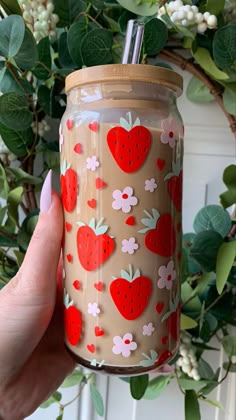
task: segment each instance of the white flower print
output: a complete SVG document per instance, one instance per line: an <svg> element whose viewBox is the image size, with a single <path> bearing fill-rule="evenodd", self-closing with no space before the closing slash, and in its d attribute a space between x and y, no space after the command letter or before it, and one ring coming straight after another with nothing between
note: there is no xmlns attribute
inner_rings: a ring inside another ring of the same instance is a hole
<svg viewBox="0 0 236 420"><path fill-rule="evenodd" d="M172 286L172 282L176 279L176 272L174 269L174 261L172 260L170 260L167 265L167 266L164 265L159 268L158 273L160 277L157 283L157 286L162 289L165 288L169 290L170 290Z"/></svg>
<svg viewBox="0 0 236 420"><path fill-rule="evenodd" d="M169 145L172 149L175 147L176 143L179 138L179 128L180 128L176 119L172 117L162 121L161 126L163 131L161 135L161 142L164 144L169 144Z"/></svg>
<svg viewBox="0 0 236 420"><path fill-rule="evenodd" d="M99 166L100 164L96 156L91 156L93 157L89 157L85 160L87 161L87 166L86 164L87 169L92 170L90 171L95 171Z"/></svg>
<svg viewBox="0 0 236 420"><path fill-rule="evenodd" d="M136 239L134 237L130 237L128 240L124 239L123 241L122 239L122 247L121 251L125 253L132 254L139 248L139 246L136 242Z"/></svg>
<svg viewBox="0 0 236 420"><path fill-rule="evenodd" d="M138 201L138 199L134 196L133 195L133 188L131 187L125 187L123 191L119 190L114 190L112 195L114 199L112 203L112 208L115 210L120 210L120 209L125 213L129 213L131 210L131 206L133 206L137 205Z"/></svg>
<svg viewBox="0 0 236 420"><path fill-rule="evenodd" d="M153 191L157 188L157 184L154 178L150 178L152 179L147 179L145 182L145 190L151 192L155 192Z"/></svg>
<svg viewBox="0 0 236 420"><path fill-rule="evenodd" d="M100 310L97 303L96 302L94 303L88 303L88 313L94 316L95 318L100 312Z"/></svg>
<svg viewBox="0 0 236 420"><path fill-rule="evenodd" d="M62 149L62 146L64 142L64 138L62 130L62 126L60 123L59 130L59 149L61 153Z"/></svg>
<svg viewBox="0 0 236 420"><path fill-rule="evenodd" d="M114 345L112 349L112 352L117 355L122 354L123 357L129 357L132 351L137 349L137 343L133 341L133 337L131 333L126 333L123 337L117 336L113 337L113 341Z"/></svg>
<svg viewBox="0 0 236 420"><path fill-rule="evenodd" d="M155 329L152 323L151 322L149 323L148 324L143 326L143 335L146 336L151 336L155 330Z"/></svg>

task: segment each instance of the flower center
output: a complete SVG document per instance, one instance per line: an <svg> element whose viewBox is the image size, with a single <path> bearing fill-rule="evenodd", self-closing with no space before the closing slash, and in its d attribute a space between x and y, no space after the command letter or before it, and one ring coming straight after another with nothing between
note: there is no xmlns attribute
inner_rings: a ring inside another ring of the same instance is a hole
<svg viewBox="0 0 236 420"><path fill-rule="evenodd" d="M167 281L171 281L172 277L170 273L167 277Z"/></svg>
<svg viewBox="0 0 236 420"><path fill-rule="evenodd" d="M127 339L123 342L126 344L130 344L130 340L128 339Z"/></svg>
<svg viewBox="0 0 236 420"><path fill-rule="evenodd" d="M173 138L174 134L173 131L170 131L169 133L169 137L172 138Z"/></svg>
<svg viewBox="0 0 236 420"><path fill-rule="evenodd" d="M128 194L124 193L122 196L123 199L127 199L128 198Z"/></svg>

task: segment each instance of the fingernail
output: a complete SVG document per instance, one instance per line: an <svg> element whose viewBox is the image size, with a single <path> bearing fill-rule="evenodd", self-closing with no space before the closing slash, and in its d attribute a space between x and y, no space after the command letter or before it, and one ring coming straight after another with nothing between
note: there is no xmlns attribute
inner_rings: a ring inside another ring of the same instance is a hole
<svg viewBox="0 0 236 420"><path fill-rule="evenodd" d="M43 212L47 212L49 209L51 205L52 199L52 170L50 170L47 175L44 181L41 192L40 201L40 211Z"/></svg>

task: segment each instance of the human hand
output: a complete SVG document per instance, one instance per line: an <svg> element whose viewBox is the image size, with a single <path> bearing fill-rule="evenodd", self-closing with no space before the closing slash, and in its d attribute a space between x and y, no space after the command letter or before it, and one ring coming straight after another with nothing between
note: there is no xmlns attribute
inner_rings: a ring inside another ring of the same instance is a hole
<svg viewBox="0 0 236 420"><path fill-rule="evenodd" d="M29 246L23 263L18 273L0 292L0 420L21 420L32 413L46 399L57 389L64 379L74 369L74 363L64 347L62 309L62 289L61 285L62 269L63 264L59 263L63 230L63 218L60 200L56 193L51 194L51 173L49 173L43 186L40 205L41 209L39 220Z"/></svg>

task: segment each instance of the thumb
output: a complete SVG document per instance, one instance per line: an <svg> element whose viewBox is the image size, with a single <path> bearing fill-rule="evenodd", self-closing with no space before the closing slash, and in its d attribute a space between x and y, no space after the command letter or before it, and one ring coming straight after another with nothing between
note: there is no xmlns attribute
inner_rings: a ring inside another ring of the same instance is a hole
<svg viewBox="0 0 236 420"><path fill-rule="evenodd" d="M41 211L38 222L28 248L24 261L17 275L0 291L0 350L2 365L16 367L17 363L23 364L35 348L45 332L52 317L55 305L56 298L57 278L57 270L61 247L63 224L63 219L61 203L59 198L56 193L52 194L51 185L51 173L49 173L44 184L41 195Z"/></svg>

